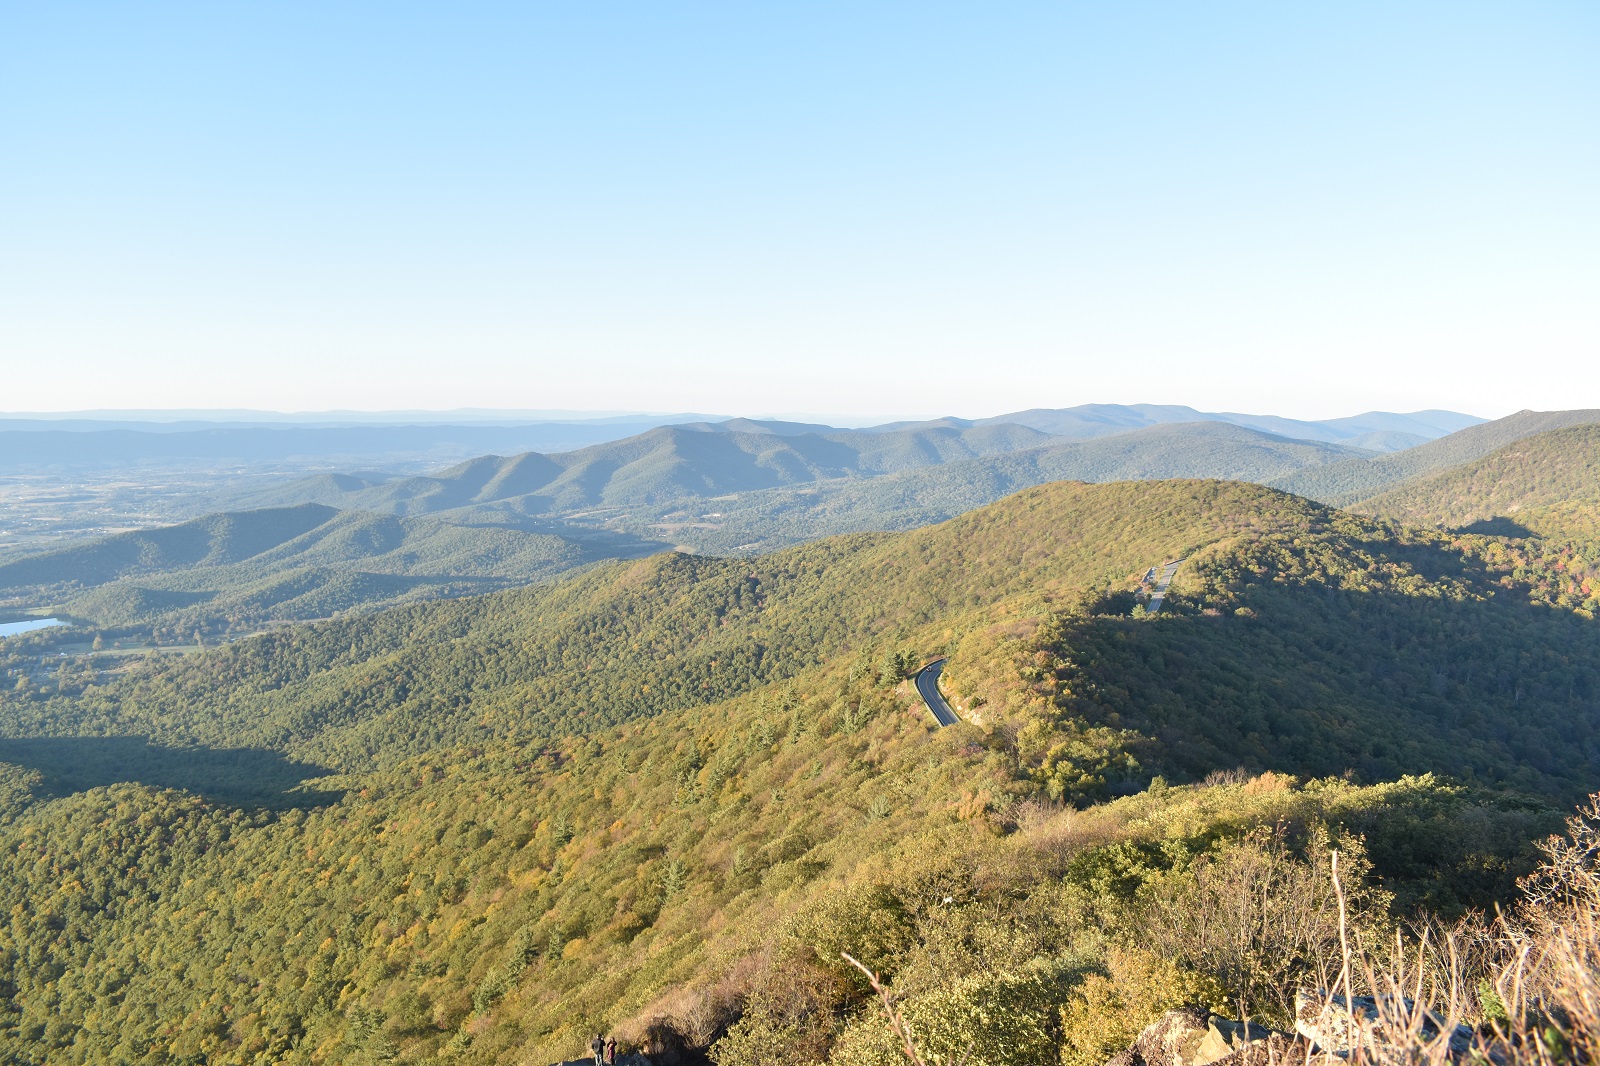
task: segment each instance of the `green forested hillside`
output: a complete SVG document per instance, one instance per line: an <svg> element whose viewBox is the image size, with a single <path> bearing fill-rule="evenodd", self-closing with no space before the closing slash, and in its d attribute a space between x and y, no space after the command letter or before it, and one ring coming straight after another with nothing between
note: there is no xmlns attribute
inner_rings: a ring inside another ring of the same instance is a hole
<svg viewBox="0 0 1600 1066"><path fill-rule="evenodd" d="M1600 648L1592 641L1595 596L1567 597L1561 559L1531 558L1501 539L1398 531L1261 488L1223 481L1044 485L928 530L830 539L751 560L670 555L605 564L566 582L457 601L420 605L272 634L203 656L148 665L110 685L71 681L63 692L7 698L3 728L9 733L149 735L165 743L268 747L351 771L456 743L583 732L739 694L842 657L876 655L884 644L909 640L923 654L953 647L1001 613L1043 619L1064 599L1111 595L1094 615L1128 613L1117 594L1154 563L1187 556L1165 615L1149 622L1096 622L1072 637L1098 643L1089 661L1123 688L1143 673L1112 653L1169 632L1185 669L1143 683L1175 692L1204 675L1231 717L1208 725L1205 703L1173 727L1199 762L1250 758L1258 768L1315 774L1370 764L1374 776L1439 769L1501 780L1515 767L1524 786L1565 797L1589 780L1585 715L1600 687ZM1146 693L1127 707L1079 708L1071 717L1108 725L1145 718L1138 744L1161 740L1160 701ZM1524 749L1569 726L1578 730L1535 759ZM1156 765L1193 775L1203 768L1162 757ZM1200 734L1213 726L1225 731L1199 750ZM959 655L949 676L965 677Z"/></svg>
<svg viewBox="0 0 1600 1066"><path fill-rule="evenodd" d="M833 430L826 432L775 433L759 422L662 427L630 438L563 453L480 457L429 477L409 478L348 493L334 490L325 482L293 483L247 496L250 505L311 500L351 508L403 514L421 514L485 505L529 515L606 506L642 506L687 497L704 498L838 477L870 476L1033 446L1047 439L1044 433L1016 425L957 428L945 426L890 432Z"/></svg>
<svg viewBox="0 0 1600 1066"><path fill-rule="evenodd" d="M1555 429L1600 422L1600 410L1537 412L1525 410L1501 419L1472 426L1406 450L1366 459L1350 460L1307 469L1270 480L1269 484L1290 492L1342 506L1362 500L1399 483L1472 461L1510 443Z"/></svg>
<svg viewBox="0 0 1600 1066"><path fill-rule="evenodd" d="M749 560L672 555L599 566L564 583L320 623L140 669L127 680L0 692L0 1057L20 1062L547 1062L574 1057L597 1027L634 1042L712 1049L721 1061L888 1066L898 1057L843 949L884 975L932 1051L1007 1063L1101 1063L1158 1011L1195 997L1283 1024L1284 995L1337 940L1326 853L1340 848L1355 928L1380 944L1416 906L1447 916L1505 899L1564 803L1600 784L1600 654L1592 603L1551 600L1543 558L1510 558L1505 539L1404 529L1235 482L1042 485L928 530L836 538ZM902 677L927 655L944 652L962 725L935 731ZM1283 899L1297 917L1226 926L1217 899L1242 883L1244 900ZM1146 618L1133 588L1149 565L1186 557L1163 613Z"/></svg>
<svg viewBox="0 0 1600 1066"><path fill-rule="evenodd" d="M1527 863L1526 841L1552 825L1551 811L1419 780L1364 790L1333 780L1302 789L1281 778L1147 793L1083 814L1038 804L1013 776L1002 737L964 726L934 734L885 691L807 680L790 689L587 739L459 751L332 783L345 792L335 804L270 816L128 784L32 805L0 827L8 874L0 883L0 960L5 978L0 1047L10 1061L544 1063L577 1056L593 1030L617 1030L624 1040L710 1042L728 1030L731 1056L744 1040L783 1049L792 1063L881 1041L873 1005L836 954L849 949L914 998L944 998L962 1028L1020 976L1029 997L975 1031L990 1044L1023 1042L1021 1062L1045 1061L1062 1038L1056 1014L1097 971L1143 965L1144 901L1183 892L1205 860L1228 855L1253 827L1288 829L1291 849L1314 847L1319 826L1363 834L1388 890L1448 907L1494 898ZM1363 916L1384 922L1383 897L1357 883ZM894 1062L892 1048L840 1062ZM1112 1016L1077 1037L1105 1041ZM1261 1017L1273 1008L1264 989L1251 1004Z"/></svg>
<svg viewBox="0 0 1600 1066"><path fill-rule="evenodd" d="M339 610L416 598L487 591L536 579L578 566L595 557L594 550L563 537L509 528L461 526L437 519L338 511L317 503L289 507L216 514L170 527L119 534L96 542L22 558L0 566L0 595L60 605L74 615L105 625L137 623L211 627L249 625L263 620L324 617Z"/></svg>
<svg viewBox="0 0 1600 1066"><path fill-rule="evenodd" d="M1359 512L1389 517L1412 524L1514 530L1517 526L1543 534L1600 540L1600 425L1590 424L1543 433L1509 444L1475 461L1407 482L1352 506Z"/></svg>
<svg viewBox="0 0 1600 1066"><path fill-rule="evenodd" d="M1321 512L1313 505L1251 486L1216 482L1043 486L935 528L893 536L869 535L823 541L752 560L724 560L674 554L606 564L566 582L462 601L423 605L271 635L201 658L151 665L126 682L19 706L43 730L132 732L212 744L264 744L348 767L450 743L502 735L550 735L611 724L744 691L841 654L862 652L914 626L959 626L969 614L1009 600L1037 604L1065 589L1102 586L1253 524L1304 526Z"/></svg>
<svg viewBox="0 0 1600 1066"><path fill-rule="evenodd" d="M1035 447L872 478L837 479L806 486L747 493L688 509L683 528L669 523L673 538L699 551L769 550L776 546L845 532L909 529L938 522L995 501L1021 489L1054 481L1107 482L1134 479L1217 478L1261 483L1308 466L1340 461L1353 454L1348 447L1279 437L1218 421L1153 426L1089 441L1059 440ZM659 530L660 510L630 516L626 523L641 534ZM717 509L714 515L699 516L707 506Z"/></svg>

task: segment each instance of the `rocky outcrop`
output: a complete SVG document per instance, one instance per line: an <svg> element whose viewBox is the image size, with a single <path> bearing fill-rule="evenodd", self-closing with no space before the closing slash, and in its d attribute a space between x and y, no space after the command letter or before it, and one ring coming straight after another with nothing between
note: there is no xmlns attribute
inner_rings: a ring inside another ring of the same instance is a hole
<svg viewBox="0 0 1600 1066"><path fill-rule="evenodd" d="M1391 1042L1384 1037L1386 1027L1396 1030L1388 1036L1398 1043L1413 1044L1413 1039L1401 1036L1409 1031L1419 1033L1423 1041L1432 1043L1440 1039L1448 1025L1446 1020L1407 999L1392 998L1381 1001L1371 996L1351 996L1347 1004L1346 997L1319 992L1299 992L1296 997L1296 1028L1298 1035L1328 1054L1347 1057L1355 1046L1369 1047ZM1466 1025L1456 1025L1448 1031L1448 1049L1452 1057L1459 1057L1470 1049L1474 1042L1474 1032Z"/></svg>
<svg viewBox="0 0 1600 1066"><path fill-rule="evenodd" d="M1265 1066L1293 1061L1304 1062L1311 1046L1303 1038L1216 1016L1195 1008L1186 1008L1168 1012L1145 1029L1130 1048L1109 1060L1107 1066Z"/></svg>
<svg viewBox="0 0 1600 1066"><path fill-rule="evenodd" d="M1290 1064L1336 1063L1349 1060L1356 1049L1365 1049L1369 1054L1389 1046L1417 1047L1418 1042L1448 1047L1448 1058L1461 1061L1474 1045L1474 1033L1468 1026L1449 1026L1446 1020L1406 999L1379 1000L1369 996L1346 997L1320 992L1302 992L1296 996L1296 1033L1285 1033L1224 1018L1193 1007L1168 1012L1146 1028L1130 1048L1109 1059L1107 1066L1284 1066Z"/></svg>

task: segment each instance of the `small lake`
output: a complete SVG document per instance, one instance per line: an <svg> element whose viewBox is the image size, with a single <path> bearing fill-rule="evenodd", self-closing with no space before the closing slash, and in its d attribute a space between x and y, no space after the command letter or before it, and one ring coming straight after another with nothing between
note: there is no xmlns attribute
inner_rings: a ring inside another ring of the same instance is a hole
<svg viewBox="0 0 1600 1066"><path fill-rule="evenodd" d="M41 629L70 624L55 618L44 618L23 621L0 623L0 638Z"/></svg>

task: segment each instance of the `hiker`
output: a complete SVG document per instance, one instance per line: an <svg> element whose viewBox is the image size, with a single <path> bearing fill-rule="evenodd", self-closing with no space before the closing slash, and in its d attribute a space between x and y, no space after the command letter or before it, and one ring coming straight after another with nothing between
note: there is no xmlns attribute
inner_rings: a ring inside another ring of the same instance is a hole
<svg viewBox="0 0 1600 1066"><path fill-rule="evenodd" d="M604 1062L605 1066L615 1066L616 1058L616 1043L613 1037L608 1037L605 1043L604 1054Z"/></svg>
<svg viewBox="0 0 1600 1066"><path fill-rule="evenodd" d="M590 1045L595 1066L604 1066L604 1061L605 1041L602 1035L597 1033Z"/></svg>

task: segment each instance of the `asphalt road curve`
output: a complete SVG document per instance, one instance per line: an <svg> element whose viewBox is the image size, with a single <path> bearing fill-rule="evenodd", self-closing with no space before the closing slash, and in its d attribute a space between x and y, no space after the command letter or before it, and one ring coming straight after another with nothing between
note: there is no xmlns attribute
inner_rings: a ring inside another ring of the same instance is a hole
<svg viewBox="0 0 1600 1066"><path fill-rule="evenodd" d="M1176 571L1183 561L1182 559L1165 564L1161 569L1153 592L1146 610L1152 614L1157 613L1160 609L1166 593Z"/></svg>
<svg viewBox="0 0 1600 1066"><path fill-rule="evenodd" d="M938 680L948 660L941 658L926 665L914 676L914 683L919 694L941 727L953 725L958 722L958 718L940 692L938 686Z"/></svg>

